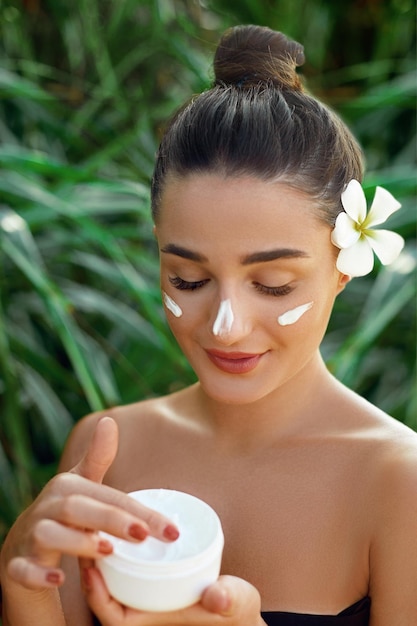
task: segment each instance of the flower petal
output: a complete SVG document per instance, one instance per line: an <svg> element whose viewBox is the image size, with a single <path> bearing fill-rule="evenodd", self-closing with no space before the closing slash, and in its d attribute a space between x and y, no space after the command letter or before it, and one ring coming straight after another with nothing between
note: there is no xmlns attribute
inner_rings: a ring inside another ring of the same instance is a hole
<svg viewBox="0 0 417 626"><path fill-rule="evenodd" d="M404 239L398 234L394 232L386 230L373 230L366 234L368 241L383 265L388 265L394 262L400 254L404 246Z"/></svg>
<svg viewBox="0 0 417 626"><path fill-rule="evenodd" d="M341 196L342 204L347 214L355 221L360 224L365 220L367 211L365 194L360 183L353 178L348 184Z"/></svg>
<svg viewBox="0 0 417 626"><path fill-rule="evenodd" d="M360 238L360 232L355 228L355 223L349 215L342 211L336 218L334 230L332 231L331 238L332 243L339 248L347 248L354 244Z"/></svg>
<svg viewBox="0 0 417 626"><path fill-rule="evenodd" d="M371 272L374 264L373 252L370 244L366 237L362 237L353 245L346 249L342 249L339 253L336 264L337 268L341 273L349 275L353 277L363 276Z"/></svg>
<svg viewBox="0 0 417 626"><path fill-rule="evenodd" d="M376 187L374 198L370 210L366 219L366 227L370 228L376 225L384 223L390 215L396 211L401 207L401 203L398 202L390 192L380 186Z"/></svg>

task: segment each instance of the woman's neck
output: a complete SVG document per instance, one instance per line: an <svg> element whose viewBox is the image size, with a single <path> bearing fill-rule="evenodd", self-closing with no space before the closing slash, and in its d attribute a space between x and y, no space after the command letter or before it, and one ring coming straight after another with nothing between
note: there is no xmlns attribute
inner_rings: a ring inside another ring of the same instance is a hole
<svg viewBox="0 0 417 626"><path fill-rule="evenodd" d="M219 441L234 447L257 448L283 437L288 437L318 429L325 418L326 397L335 386L335 381L326 368L320 354L316 355L296 376L269 394L252 403L245 404L220 402L208 395L199 383L193 387L198 405L198 413Z"/></svg>

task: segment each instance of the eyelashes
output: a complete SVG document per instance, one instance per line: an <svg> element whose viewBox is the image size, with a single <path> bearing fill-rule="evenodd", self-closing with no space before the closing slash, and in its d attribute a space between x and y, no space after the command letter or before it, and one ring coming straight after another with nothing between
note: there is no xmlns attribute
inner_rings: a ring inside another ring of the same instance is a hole
<svg viewBox="0 0 417 626"><path fill-rule="evenodd" d="M256 290L263 294L278 297L287 295L293 291L293 287L288 284L282 286L274 287L270 287L263 285L259 283L253 283Z"/></svg>
<svg viewBox="0 0 417 626"><path fill-rule="evenodd" d="M287 295L293 291L294 287L289 284L273 287L266 286L260 283L254 282L253 285L256 290L260 293L266 295L278 297ZM173 277L169 277L169 281L176 289L184 291L193 291L199 289L209 282L209 279L205 279L198 281L186 281L177 275Z"/></svg>
<svg viewBox="0 0 417 626"><path fill-rule="evenodd" d="M209 279L206 279L198 281L186 281L178 276L174 277L169 277L169 281L176 289L181 290L188 290L193 291L202 287L207 283Z"/></svg>

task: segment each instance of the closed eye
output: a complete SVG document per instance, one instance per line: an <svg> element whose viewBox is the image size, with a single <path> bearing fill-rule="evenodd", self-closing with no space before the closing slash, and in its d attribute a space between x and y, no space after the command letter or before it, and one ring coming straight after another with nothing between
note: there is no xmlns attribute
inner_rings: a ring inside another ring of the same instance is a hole
<svg viewBox="0 0 417 626"><path fill-rule="evenodd" d="M193 291L199 289L209 282L209 279L205 279L197 281L187 281L178 276L170 277L169 278L170 283L178 290L186 290ZM260 283L254 282L253 284L256 290L263 294L278 297L287 295L292 292L293 288L290 284L274 287L270 287Z"/></svg>
<svg viewBox="0 0 417 626"><path fill-rule="evenodd" d="M181 290L192 290L190 291L196 290L204 286L210 279L205 279L198 281L186 281L178 276L173 277L169 277L169 281L176 289Z"/></svg>
<svg viewBox="0 0 417 626"><path fill-rule="evenodd" d="M289 284L284 285L275 287L271 287L260 284L261 283L254 282L253 284L256 290L263 294L278 297L287 295L292 292L294 287Z"/></svg>

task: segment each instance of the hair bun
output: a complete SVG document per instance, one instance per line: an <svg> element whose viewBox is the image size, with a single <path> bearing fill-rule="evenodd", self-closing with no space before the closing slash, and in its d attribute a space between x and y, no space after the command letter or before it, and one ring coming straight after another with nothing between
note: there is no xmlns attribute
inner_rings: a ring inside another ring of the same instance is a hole
<svg viewBox="0 0 417 626"><path fill-rule="evenodd" d="M262 83L272 82L282 88L300 91L302 87L301 81L296 71L296 67L302 65L305 59L303 46L287 37L282 33L269 28L253 25L232 27L226 31L219 42L214 59L215 84L235 84L241 87Z"/></svg>

